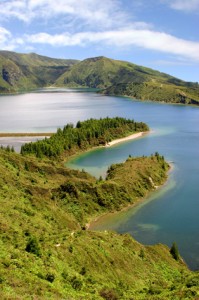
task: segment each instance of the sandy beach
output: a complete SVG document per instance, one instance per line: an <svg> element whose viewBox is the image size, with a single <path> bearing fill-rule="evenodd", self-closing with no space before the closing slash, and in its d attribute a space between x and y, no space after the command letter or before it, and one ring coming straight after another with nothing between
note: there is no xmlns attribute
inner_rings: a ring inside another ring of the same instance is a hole
<svg viewBox="0 0 199 300"><path fill-rule="evenodd" d="M109 147L119 143L134 139L135 139L142 136L147 133L149 132L138 132L140 133L135 133L123 138L117 139L112 141L108 143L107 143L105 147Z"/></svg>

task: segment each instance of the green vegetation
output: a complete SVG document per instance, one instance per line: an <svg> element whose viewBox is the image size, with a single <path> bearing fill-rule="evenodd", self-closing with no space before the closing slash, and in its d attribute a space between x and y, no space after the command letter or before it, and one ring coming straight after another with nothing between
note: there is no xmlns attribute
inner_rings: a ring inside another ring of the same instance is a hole
<svg viewBox="0 0 199 300"><path fill-rule="evenodd" d="M56 134L52 135L49 139L42 140L35 143L30 143L22 146L21 150L21 154L34 154L38 157L44 157L42 156L53 157L57 157L64 153L65 155L73 153L79 150L85 150L90 148L96 146L104 145L114 139L126 136L130 134L130 133L147 131L149 129L147 125L141 122L136 122L133 120L128 120L120 117L112 118L108 118L98 120L92 119L82 122L78 121L74 129L73 124L68 124L62 129L58 129Z"/></svg>
<svg viewBox="0 0 199 300"><path fill-rule="evenodd" d="M199 88L197 84L191 87L183 86L177 86L166 82L150 81L152 82L138 83L123 83L111 86L103 92L108 95L114 94L112 95L123 95L131 97L136 99L157 101L161 102L172 103L191 104L195 105L199 105Z"/></svg>
<svg viewBox="0 0 199 300"><path fill-rule="evenodd" d="M47 86L53 84L57 78L71 66L78 62L75 60L68 60L48 58L48 57L38 55L34 53L26 54L21 54L13 52L7 51L0 51L0 93L10 93L30 90L31 89Z"/></svg>
<svg viewBox="0 0 199 300"><path fill-rule="evenodd" d="M180 256L178 248L176 243L174 242L172 245L171 249L170 250L171 255L172 255L175 260L179 260L180 258Z"/></svg>
<svg viewBox="0 0 199 300"><path fill-rule="evenodd" d="M113 232L97 232L85 230L88 223L101 214L127 207L145 196L166 180L166 174L169 167L162 156L157 153L148 157L134 158L130 157L123 163L110 166L106 179L97 180L84 171L72 170L65 168L62 161L47 158L43 159L30 155L21 155L0 147L0 237L0 299L68 299L72 300L135 299L166 299L197 299L198 293L199 274L189 270L180 258L174 259L171 250L165 245L144 246L137 242L128 234L119 235ZM100 130L100 124L106 125L115 137L122 132L112 131L112 124L129 124L133 125L132 121L114 118L97 121L78 122L75 131L86 127L92 123Z"/></svg>
<svg viewBox="0 0 199 300"><path fill-rule="evenodd" d="M129 62L114 60L104 57L89 58L82 61L72 60L55 59L42 56L33 53L29 54L19 54L14 52L4 51L0 51L0 70L2 75L0 77L0 93L7 93L23 91L46 86L52 86L76 88L93 88L102 89L103 94L123 95L142 100L162 101L163 102L188 104L199 105L199 87L198 83L188 82L179 79L152 69L136 65Z"/></svg>
<svg viewBox="0 0 199 300"><path fill-rule="evenodd" d="M148 81L152 78L163 79L163 81L174 78L170 76L151 69L139 66L128 62L122 61L114 60L104 57L95 57L86 59L78 63L68 70L56 80L56 86L74 86L81 87L79 86L90 87L101 88L103 89L116 84L121 83L131 83L129 82L142 83Z"/></svg>
<svg viewBox="0 0 199 300"><path fill-rule="evenodd" d="M186 82L166 74L144 67L127 62L114 60L103 57L97 57L95 58L90 58L76 64L69 69L58 78L56 82L56 86L81 87L91 87L104 89L103 93L110 95L124 95L143 100L152 100L173 103L192 104L199 105L199 87L197 83Z"/></svg>

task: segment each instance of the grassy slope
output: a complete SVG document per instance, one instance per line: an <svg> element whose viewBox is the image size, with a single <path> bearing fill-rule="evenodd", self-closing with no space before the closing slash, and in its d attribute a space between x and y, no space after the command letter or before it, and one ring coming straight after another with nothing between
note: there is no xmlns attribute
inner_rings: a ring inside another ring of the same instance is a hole
<svg viewBox="0 0 199 300"><path fill-rule="evenodd" d="M147 247L140 244L127 235L120 235L109 232L92 232L83 230L85 224L90 218L107 211L118 209L123 206L143 195L165 180L167 165L159 155L148 158L134 159L128 158L125 164L114 165L109 171L109 175L107 181L99 181L84 172L69 170L65 168L60 164L20 155L0 150L0 209L1 213L0 224L1 233L0 246L0 295L1 299L135 299L196 299L197 295L198 274L189 271L183 263L175 261L170 254L167 246L159 245ZM25 250L29 240L34 237L37 242L36 247L29 252ZM124 175L128 174L126 180L130 183L124 188L123 181ZM139 175L133 171L139 167Z"/></svg>
<svg viewBox="0 0 199 300"><path fill-rule="evenodd" d="M121 84L113 85L105 90L104 93L108 95L123 95L132 97L136 99L157 101L164 102L173 103L190 104L199 105L199 92L198 87L194 88L189 88L185 86L178 86L166 83L162 83L157 81L156 82L134 83Z"/></svg>
<svg viewBox="0 0 199 300"><path fill-rule="evenodd" d="M106 94L127 95L139 99L153 100L160 101L191 104L199 105L199 89L198 84L195 83L185 82L169 75L144 67L127 62L114 60L102 57L93 58L87 59L75 65L59 77L56 82L56 85L72 87L78 86L100 88L106 88L105 92Z"/></svg>
<svg viewBox="0 0 199 300"><path fill-rule="evenodd" d="M0 70L2 74L0 77L0 92L11 92L23 90L27 90L33 88L42 87L54 83L55 80L72 65L78 61L72 60L54 59L32 53L30 54L21 54L13 52L5 51L0 51Z"/></svg>

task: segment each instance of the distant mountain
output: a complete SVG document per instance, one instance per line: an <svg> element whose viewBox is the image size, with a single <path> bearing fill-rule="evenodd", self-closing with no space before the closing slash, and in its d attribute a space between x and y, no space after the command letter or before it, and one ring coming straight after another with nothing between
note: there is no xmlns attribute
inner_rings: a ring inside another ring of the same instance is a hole
<svg viewBox="0 0 199 300"><path fill-rule="evenodd" d="M56 59L38 55L34 53L26 54L21 54L13 52L7 51L0 51L0 92L2 93L22 91L45 86L53 84L57 78L69 68L69 67L78 62L77 60L66 59Z"/></svg>
<svg viewBox="0 0 199 300"><path fill-rule="evenodd" d="M123 61L114 60L104 57L98 57L86 59L74 65L70 68L58 78L55 84L58 86L77 87L87 87L104 89L103 94L124 95L143 100L151 100L169 102L191 104L199 105L199 87L198 83L186 82L184 81L169 75L152 69L136 65L135 64Z"/></svg>
<svg viewBox="0 0 199 300"><path fill-rule="evenodd" d="M56 59L38 55L34 53L26 54L19 54L14 52L4 51L0 51L0 93L9 93L22 91L52 85L62 87L81 87L98 88L102 90L101 92L108 95L123 95L142 100L150 100L174 103L194 104L199 106L199 87L198 83L188 82L179 79L164 73L128 62L110 59L102 56L93 58L89 58L82 61L66 59Z"/></svg>

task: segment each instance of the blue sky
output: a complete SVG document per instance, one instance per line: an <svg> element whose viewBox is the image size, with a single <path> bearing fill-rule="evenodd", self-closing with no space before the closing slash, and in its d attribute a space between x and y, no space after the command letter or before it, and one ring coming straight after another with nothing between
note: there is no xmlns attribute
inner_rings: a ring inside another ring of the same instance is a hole
<svg viewBox="0 0 199 300"><path fill-rule="evenodd" d="M81 59L102 55L110 58L128 61L162 71L187 81L199 82L199 0L83 0L0 0L0 49L26 53L34 52L51 57Z"/></svg>

